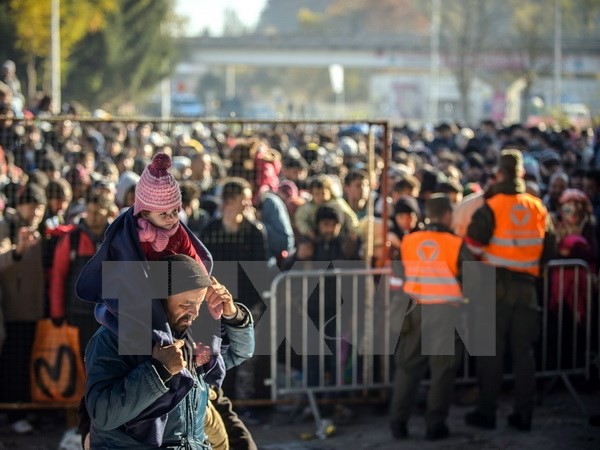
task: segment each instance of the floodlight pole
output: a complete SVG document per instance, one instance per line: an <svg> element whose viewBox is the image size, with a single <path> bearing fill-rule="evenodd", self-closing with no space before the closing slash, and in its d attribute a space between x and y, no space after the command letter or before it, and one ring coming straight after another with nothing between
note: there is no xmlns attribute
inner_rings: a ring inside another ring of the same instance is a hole
<svg viewBox="0 0 600 450"><path fill-rule="evenodd" d="M61 86L60 53L60 0L51 0L51 91L54 113L60 113L61 109Z"/></svg>
<svg viewBox="0 0 600 450"><path fill-rule="evenodd" d="M561 102L562 67L562 9L560 4L560 0L555 0L554 5L555 26L554 27L554 69L553 92L553 103L555 108L560 108Z"/></svg>
<svg viewBox="0 0 600 450"><path fill-rule="evenodd" d="M430 61L429 112L429 122L433 125L435 125L438 119L439 87L440 67L440 54L439 50L440 38L440 0L431 0L431 14Z"/></svg>

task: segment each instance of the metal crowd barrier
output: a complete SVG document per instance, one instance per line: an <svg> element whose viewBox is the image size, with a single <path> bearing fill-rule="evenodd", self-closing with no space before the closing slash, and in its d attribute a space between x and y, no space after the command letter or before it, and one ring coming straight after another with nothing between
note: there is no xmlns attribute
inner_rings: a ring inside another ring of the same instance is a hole
<svg viewBox="0 0 600 450"><path fill-rule="evenodd" d="M317 426L317 436L324 438L332 425L330 421L322 419L314 393L340 397L351 390L356 392L392 388L392 357L396 343L390 341L390 301L394 301L391 294L389 280L391 272L388 268L376 269L352 269L339 268L323 270L294 270L280 274L272 281L271 294L271 398L274 402L281 396L306 395ZM587 412L569 377L580 376L590 379L592 360L592 291L593 275L588 265L583 260L554 260L549 263L544 273L542 307L541 357L538 361L537 378L551 378L550 390L558 380L562 381L583 413ZM456 378L456 384L474 384L476 380L470 355L464 352L462 374ZM327 321L326 313L328 302L335 314ZM312 302L312 310L319 309L316 318L307 313ZM584 314L576 314L580 305L584 305ZM505 379L513 378L512 374L505 372ZM352 364L344 371L348 359ZM334 335L335 339L327 339L327 335Z"/></svg>
<svg viewBox="0 0 600 450"><path fill-rule="evenodd" d="M542 352L541 367L537 372L537 377L551 377L551 382L546 389L547 393L560 379L585 417L589 415L569 377L580 375L589 381L592 359L592 292L593 274L589 266L585 261L576 259L550 261L545 268L544 273L542 336Z"/></svg>
<svg viewBox="0 0 600 450"><path fill-rule="evenodd" d="M317 435L323 439L332 423L322 419L314 394L319 392L328 394L390 387L390 356L393 352L389 338L389 306L390 298L389 279L390 269L351 269L301 270L281 273L273 280L271 288L271 397L274 402L279 396L306 394L317 426ZM282 342L284 337L283 349L284 371L279 373L278 343ZM330 301L334 302L335 316L326 322L325 312L331 311ZM343 359L352 361L349 373L344 374ZM373 350L377 341L380 366L374 364L375 356ZM334 338L329 340L325 333L326 327L333 331ZM382 308L383 314L374 314L373 309L377 301L377 308ZM307 312L312 309L319 317L312 320ZM378 287L374 285L374 277L380 277ZM382 323L375 323L378 318L386 318ZM293 349L299 356L293 361ZM317 320L318 324L315 331L313 320ZM359 359L363 369L359 373ZM342 307L348 314L341 314ZM334 292L334 298L327 297Z"/></svg>

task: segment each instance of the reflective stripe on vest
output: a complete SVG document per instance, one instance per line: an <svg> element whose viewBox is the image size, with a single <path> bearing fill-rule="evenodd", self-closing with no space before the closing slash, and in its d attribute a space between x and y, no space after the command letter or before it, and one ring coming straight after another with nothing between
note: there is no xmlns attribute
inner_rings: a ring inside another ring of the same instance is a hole
<svg viewBox="0 0 600 450"><path fill-rule="evenodd" d="M540 259L543 249L547 212L540 200L528 194L518 194L514 195L498 194L489 199L487 203L494 215L495 227L492 238L483 253L482 259L492 265L505 268L514 271L527 273L535 276L539 276L539 267Z"/></svg>
<svg viewBox="0 0 600 450"><path fill-rule="evenodd" d="M432 304L462 302L462 292L459 284L455 278L458 273L457 262L462 240L453 234L445 232L421 231L404 236L401 246L401 253L405 273L404 292L420 304Z"/></svg>
<svg viewBox="0 0 600 450"><path fill-rule="evenodd" d="M401 278L393 276L390 276L389 279L390 286L390 290L392 290L396 291L400 290L404 283L404 280Z"/></svg>
<svg viewBox="0 0 600 450"><path fill-rule="evenodd" d="M415 276L406 276L406 282L417 282L436 285L457 285L456 279L452 276L446 277L437 277Z"/></svg>
<svg viewBox="0 0 600 450"><path fill-rule="evenodd" d="M505 239L501 238L493 237L490 242L499 246L519 246L523 247L530 246L539 245L543 244L544 240L543 238L519 238Z"/></svg>

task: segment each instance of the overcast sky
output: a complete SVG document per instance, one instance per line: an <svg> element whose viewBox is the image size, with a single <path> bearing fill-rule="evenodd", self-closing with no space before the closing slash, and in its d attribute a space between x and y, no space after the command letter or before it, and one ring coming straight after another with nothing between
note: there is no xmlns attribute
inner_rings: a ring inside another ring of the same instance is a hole
<svg viewBox="0 0 600 450"><path fill-rule="evenodd" d="M221 34L223 23L223 14L226 9L230 8L236 10L241 20L247 25L254 25L257 21L264 6L267 0L176 0L176 12L179 14L189 18L186 34L191 35L197 34L208 27L213 35Z"/></svg>

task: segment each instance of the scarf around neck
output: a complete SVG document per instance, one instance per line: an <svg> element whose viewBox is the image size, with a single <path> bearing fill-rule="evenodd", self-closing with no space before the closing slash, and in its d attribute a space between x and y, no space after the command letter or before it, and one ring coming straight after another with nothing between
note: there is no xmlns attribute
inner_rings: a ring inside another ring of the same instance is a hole
<svg viewBox="0 0 600 450"><path fill-rule="evenodd" d="M180 225L179 223L170 229L164 229L155 227L153 224L146 219L139 217L137 220L138 234L140 242L150 242L153 249L158 252L162 252L168 244L169 240L177 231Z"/></svg>

